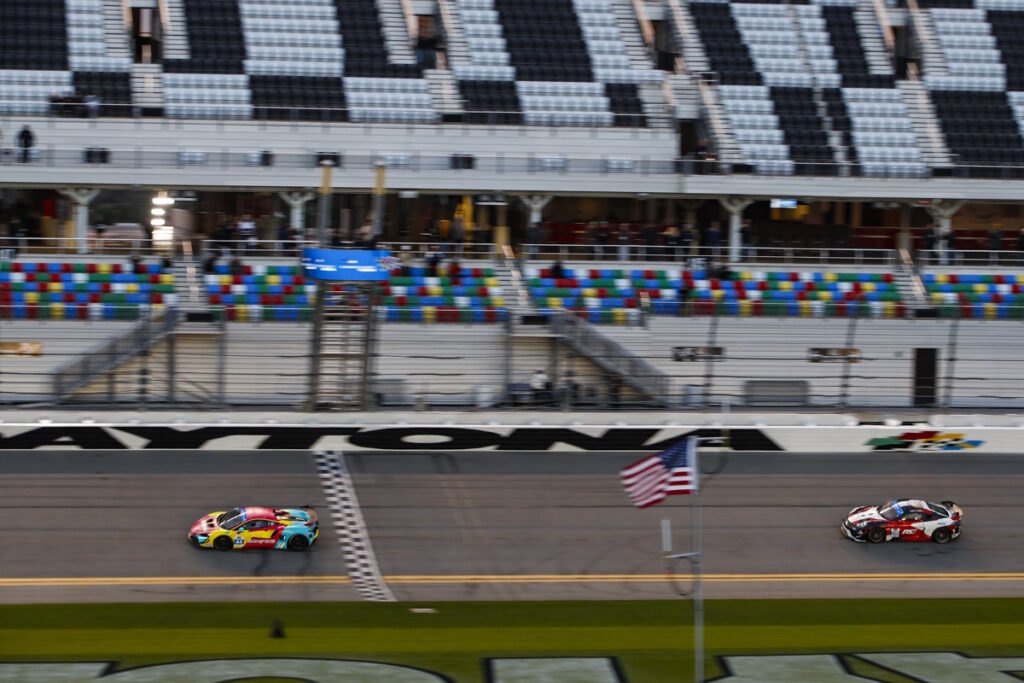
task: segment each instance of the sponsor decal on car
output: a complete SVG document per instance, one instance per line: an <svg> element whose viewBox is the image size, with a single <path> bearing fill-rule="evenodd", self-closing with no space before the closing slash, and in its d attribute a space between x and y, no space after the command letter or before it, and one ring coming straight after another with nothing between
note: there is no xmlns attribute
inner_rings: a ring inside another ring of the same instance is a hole
<svg viewBox="0 0 1024 683"><path fill-rule="evenodd" d="M985 441L968 439L964 433L948 433L937 431L920 431L916 432L907 432L894 436L876 437L868 440L865 445L872 447L872 451L905 450L934 451L958 451L978 448L983 445Z"/></svg>

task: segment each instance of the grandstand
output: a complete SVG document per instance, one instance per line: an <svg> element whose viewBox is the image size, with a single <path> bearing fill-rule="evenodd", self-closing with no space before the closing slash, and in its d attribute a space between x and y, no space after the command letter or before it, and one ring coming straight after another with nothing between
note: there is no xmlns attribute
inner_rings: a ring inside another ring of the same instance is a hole
<svg viewBox="0 0 1024 683"><path fill-rule="evenodd" d="M702 330L690 348L716 348L717 327L777 330L775 319L797 319L818 348L846 348L857 324L899 331L926 317L953 359L960 320L999 325L1002 335L1024 314L1024 279L1015 236L1024 171L1023 4L1008 0L888 3L863 0L795 0L787 3L708 0L300 0L175 0L142 6L117 0L0 1L0 239L0 337L51 343L80 326L84 348L25 363L33 371L0 376L2 400L137 400L141 384L145 400L299 404L325 299L347 302L330 334L349 340L358 316L365 342L383 344L374 369L382 404L517 402L530 370L542 364L568 389L573 382L598 388L575 398L607 402L610 394L642 405L679 407L699 384L703 403L717 401L712 381L683 382L665 343L648 341ZM324 181L338 201L323 220L341 243L364 224L380 226L378 237L408 257L374 290L318 289L297 264L298 245L313 244L314 190ZM94 229L105 191L165 199L151 225L179 230L163 251L146 237L111 250ZM259 234L210 241L222 214L245 214L258 206ZM845 389L810 390L801 401L824 405L873 401L846 381ZM262 386L260 339L279 349L278 395ZM770 373L742 365L744 376L772 380L804 375L805 349ZM372 218L367 196L383 166L392 196ZM458 213L467 223L466 245L443 235ZM1006 397L982 380L967 401ZM743 383L730 377L718 398L746 397ZM428 241L447 253L440 267L427 265ZM693 226L687 243L668 227ZM240 359L234 374L222 375L227 358ZM712 222L727 223L723 235L707 234ZM903 375L888 358L874 367ZM415 344L427 333L440 351ZM893 389L889 402L916 400ZM34 131L34 144L22 146L24 128ZM19 233L13 218L36 223ZM203 263L224 248L231 256Z"/></svg>

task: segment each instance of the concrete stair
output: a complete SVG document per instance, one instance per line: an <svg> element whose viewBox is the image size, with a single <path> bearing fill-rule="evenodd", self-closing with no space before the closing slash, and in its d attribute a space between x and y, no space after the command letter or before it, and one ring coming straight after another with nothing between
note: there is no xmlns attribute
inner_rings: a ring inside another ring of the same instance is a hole
<svg viewBox="0 0 1024 683"><path fill-rule="evenodd" d="M657 84L640 84L638 88L638 96L641 102L649 127L666 129L672 127L673 111L665 96L662 86Z"/></svg>
<svg viewBox="0 0 1024 683"><path fill-rule="evenodd" d="M879 30L882 24L872 0L858 0L854 13L854 19L868 66L869 73L883 75L893 75L893 67Z"/></svg>
<svg viewBox="0 0 1024 683"><path fill-rule="evenodd" d="M935 30L929 13L922 11L915 0L908 0L907 7L913 30L920 53L923 74L940 75L948 75L948 66L943 52L935 35Z"/></svg>
<svg viewBox="0 0 1024 683"><path fill-rule="evenodd" d="M433 108L443 117L447 115L458 115L464 113L462 102L453 74L450 69L425 69L424 75L428 81L431 95Z"/></svg>
<svg viewBox="0 0 1024 683"><path fill-rule="evenodd" d="M701 97L701 101L709 123L719 161L726 163L743 163L745 160L732 132L729 120L720 101L717 88L703 81L698 80L698 86Z"/></svg>
<svg viewBox="0 0 1024 683"><path fill-rule="evenodd" d="M686 2L679 0L667 0L665 9L668 21L672 27L684 64L686 73L701 73L710 71L709 61L704 50L692 16L689 12Z"/></svg>
<svg viewBox="0 0 1024 683"><path fill-rule="evenodd" d="M639 20L632 0L611 0L612 9L615 16L617 26L632 67L636 69L648 70L654 68L651 60L640 29Z"/></svg>
<svg viewBox="0 0 1024 683"><path fill-rule="evenodd" d="M160 0L166 6L169 24L164 26L164 59L186 60L190 58L186 20L183 0Z"/></svg>
<svg viewBox="0 0 1024 683"><path fill-rule="evenodd" d="M131 78L132 100L135 106L146 109L162 109L164 105L164 95L162 79L163 73L161 64L151 64L137 63L132 66Z"/></svg>
<svg viewBox="0 0 1024 683"><path fill-rule="evenodd" d="M922 153L923 160L931 167L952 167L952 160L938 121L937 116L926 88L920 80L897 80L897 86L900 91Z"/></svg>
<svg viewBox="0 0 1024 683"><path fill-rule="evenodd" d="M669 103L675 118L681 120L695 120L700 118L701 112L701 95L696 80L692 76L685 74L669 74L662 86L665 94L665 98Z"/></svg>
<svg viewBox="0 0 1024 683"><path fill-rule="evenodd" d="M382 30L386 48L388 52L390 61L397 64L415 64L415 55L411 45L410 34L401 0L375 0L382 26Z"/></svg>
<svg viewBox="0 0 1024 683"><path fill-rule="evenodd" d="M472 64L465 37L462 31L462 24L458 9L454 0L438 0L438 6L446 38L448 66L463 66Z"/></svg>
<svg viewBox="0 0 1024 683"><path fill-rule="evenodd" d="M130 59L132 55L128 28L125 24L122 0L103 0L103 21L107 56Z"/></svg>

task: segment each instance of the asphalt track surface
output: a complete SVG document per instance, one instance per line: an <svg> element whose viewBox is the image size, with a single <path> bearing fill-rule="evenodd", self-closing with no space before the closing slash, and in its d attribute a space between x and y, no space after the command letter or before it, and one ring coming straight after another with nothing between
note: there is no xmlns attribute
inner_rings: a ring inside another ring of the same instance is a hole
<svg viewBox="0 0 1024 683"><path fill-rule="evenodd" d="M124 452L36 451L0 453L0 602L360 599L349 580L311 454L303 452ZM707 597L934 597L1024 594L1024 457L981 453L883 453L836 455L707 452L703 457L703 469L725 468L705 483L703 498L704 565ZM661 519L672 519L676 552L689 550L692 496L676 496L649 510L633 510L618 484L617 471L642 453L408 453L362 452L345 455L381 570L398 600L483 599L671 598L689 586L686 565L677 565L678 581L668 582L661 547ZM321 511L322 535L311 552L251 551L224 553L194 549L184 539L188 527L199 515L236 504L312 504ZM839 521L850 508L899 496L955 500L965 508L964 537L946 546L924 543L858 545L840 536Z"/></svg>

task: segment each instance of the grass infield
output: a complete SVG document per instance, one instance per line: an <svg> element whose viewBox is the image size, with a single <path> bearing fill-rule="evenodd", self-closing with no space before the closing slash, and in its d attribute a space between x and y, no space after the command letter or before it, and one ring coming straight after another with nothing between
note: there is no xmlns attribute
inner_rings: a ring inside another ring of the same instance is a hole
<svg viewBox="0 0 1024 683"><path fill-rule="evenodd" d="M692 660L691 602L682 600L639 602L471 602L422 604L312 603L199 603L71 605L0 605L0 661L53 661L115 660L126 666L186 660L250 657L319 657L368 660L418 666L446 675L459 683L480 683L483 657L616 656L631 683L655 683L690 680ZM1024 654L1024 599L885 600L735 600L706 602L706 636L709 677L722 674L715 655L947 650L987 656ZM878 671L864 671L874 679L899 683L904 679ZM286 638L270 638L272 620L281 620ZM434 608L436 613L413 613L411 608Z"/></svg>

